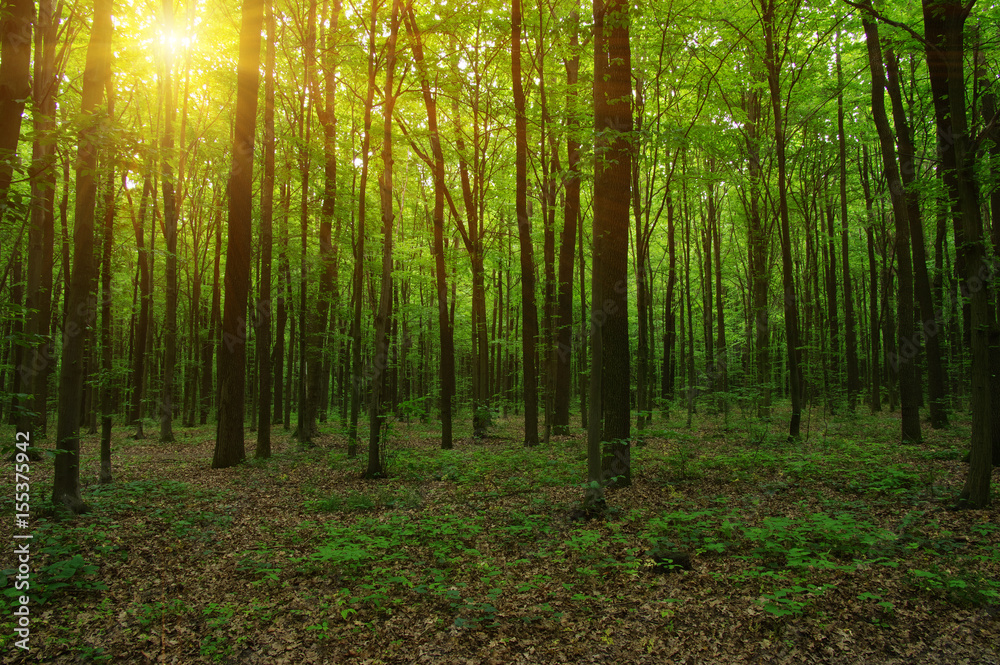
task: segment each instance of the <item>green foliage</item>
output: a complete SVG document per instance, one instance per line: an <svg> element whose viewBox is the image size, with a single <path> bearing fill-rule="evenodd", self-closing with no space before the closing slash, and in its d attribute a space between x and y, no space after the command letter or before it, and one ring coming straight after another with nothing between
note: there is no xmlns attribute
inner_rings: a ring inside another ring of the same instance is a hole
<svg viewBox="0 0 1000 665"><path fill-rule="evenodd" d="M51 535L41 530L32 540L33 569L28 580L30 586L28 593L32 603L45 604L64 593L107 590L108 586L97 578L99 567L88 560L78 552L80 546L65 541L62 535ZM26 594L14 586L14 577L17 573L16 567L0 571L5 587L3 593L12 606L15 599ZM40 567L37 562L43 562Z"/></svg>

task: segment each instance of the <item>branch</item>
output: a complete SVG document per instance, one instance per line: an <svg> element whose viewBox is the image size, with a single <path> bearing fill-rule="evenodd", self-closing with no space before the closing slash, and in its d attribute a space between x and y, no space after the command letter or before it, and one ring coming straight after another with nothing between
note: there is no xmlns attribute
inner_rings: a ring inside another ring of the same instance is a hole
<svg viewBox="0 0 1000 665"><path fill-rule="evenodd" d="M937 51L937 47L929 42L912 28L904 23L890 19L873 8L869 2L860 3L849 0L842 0L848 5L863 12L884 23L903 30L909 34L927 48L931 48Z"/></svg>

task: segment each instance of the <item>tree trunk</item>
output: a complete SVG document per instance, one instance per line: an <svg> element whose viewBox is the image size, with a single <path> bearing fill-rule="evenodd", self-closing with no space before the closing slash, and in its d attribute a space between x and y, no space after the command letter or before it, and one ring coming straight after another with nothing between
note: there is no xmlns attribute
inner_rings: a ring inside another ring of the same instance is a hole
<svg viewBox="0 0 1000 665"><path fill-rule="evenodd" d="M21 366L17 370L21 377L23 391L33 396L31 409L21 412L18 431L30 433L30 440L35 441L44 436L48 377L55 364L55 347L49 331L52 312L54 243L54 208L56 183L55 102L59 81L55 71L55 50L59 17L57 17L55 0L40 0L35 39L34 78L36 82L32 90L34 139L30 174L32 203L28 240L27 284L26 303L28 310L25 329L26 339L38 341L24 353Z"/></svg>
<svg viewBox="0 0 1000 665"><path fill-rule="evenodd" d="M88 508L80 496L79 471L79 412L83 397L84 351L88 342L88 331L96 315L95 306L96 267L94 257L96 190L95 174L102 127L98 107L111 74L112 44L112 0L95 0L90 38L85 65L80 112L84 119L80 132L77 155L73 269L71 274L64 326L59 388L59 406L52 502L74 513L86 512Z"/></svg>
<svg viewBox="0 0 1000 665"><path fill-rule="evenodd" d="M0 17L0 221L6 213L8 191L11 184L20 136L21 121L26 100L31 94L31 67L32 22L34 18L34 3L30 0L8 0Z"/></svg>
<svg viewBox="0 0 1000 665"><path fill-rule="evenodd" d="M896 161L894 143L884 104L884 93L886 82L877 24L864 18L863 23L866 34L872 81L872 110L883 158L884 170L890 194L895 224L895 252L898 280L897 305L898 333L898 352L889 356L890 364L894 364L899 381L903 443L918 443L921 439L918 403L918 385L916 381L914 362L916 351L913 333L913 273L910 252L910 231L909 216Z"/></svg>
<svg viewBox="0 0 1000 665"><path fill-rule="evenodd" d="M943 365L942 351L939 334L944 321L935 308L926 263L926 251L917 185L915 180L916 164L916 155L908 120L904 109L899 79L898 61L891 47L884 53L888 76L888 92L891 100L893 120L896 130L901 168L901 180L905 193L905 201L912 244L912 255L915 289L922 319L920 326L913 332L914 340L923 339L928 372L927 385L929 400L931 426L936 429L948 427L948 377Z"/></svg>
<svg viewBox="0 0 1000 665"><path fill-rule="evenodd" d="M524 443L528 446L538 445L538 411L536 357L536 344L538 332L537 310L535 300L535 273L530 223L527 208L527 120L525 114L525 97L523 89L521 65L521 0L512 0L511 6L512 34L512 74L515 111L516 192L515 199L520 255L522 297L521 301L522 317L522 356L525 415L524 427L525 431Z"/></svg>
<svg viewBox="0 0 1000 665"><path fill-rule="evenodd" d="M778 58L775 40L777 24L775 13L775 0L762 0L762 18L765 36L765 62L773 116L778 168L779 212L781 223L780 233L782 257L782 280L785 321L785 331L791 410L789 429L789 439L797 439L800 435L800 427L802 403L802 385L801 352L799 345L799 313L793 278L793 265L789 213L786 190L788 181L784 121L780 83L781 62ZM793 12L799 7L797 2Z"/></svg>
<svg viewBox="0 0 1000 665"><path fill-rule="evenodd" d="M923 0L927 63L929 68L938 124L939 147L943 148L945 168L955 168L951 176L956 228L961 228L966 252L964 271L959 273L965 280L962 291L969 301L969 330L972 358L970 369L971 377L972 428L969 471L959 499L961 505L982 508L991 504L992 448L990 438L991 425L990 396L990 337L996 325L989 301L989 294L983 283L991 278L982 224L979 186L975 171L976 151L970 138L966 112L964 68L964 24L974 3L963 3L956 0Z"/></svg>
<svg viewBox="0 0 1000 665"><path fill-rule="evenodd" d="M434 233L435 280L441 348L440 363L440 382L441 386L440 407L442 426L441 447L450 450L453 446L452 419L452 408L455 391L455 371L454 332L448 314L448 298L444 249L444 219L445 167L438 126L436 100L431 93L421 39L411 5L406 7L404 19L412 40L412 48L420 76L420 84L428 120L433 161L434 195L433 223Z"/></svg>
<svg viewBox="0 0 1000 665"><path fill-rule="evenodd" d="M397 54L396 47L400 15L400 0L393 0L390 31L387 44L386 79L384 90L383 142L382 147L383 173L379 182L383 237L382 276L378 311L375 321L376 331L374 369L376 373L373 378L369 410L369 437L368 462L364 478L380 478L386 474L382 456L386 443L383 439L386 435L383 396L388 366L389 348L388 329L392 315L393 228L394 224L392 130L393 119L392 115L396 97L393 88ZM373 2L373 16L375 11Z"/></svg>
<svg viewBox="0 0 1000 665"><path fill-rule="evenodd" d="M631 164L632 157L631 64L628 23L628 4L621 0L595 3L595 128L598 134L595 146L594 221L594 282L600 281L600 298L594 297L593 318L600 325L601 347L601 367L593 366L592 373L601 372L601 409L593 409L603 416L603 479L614 486L631 485L630 442L630 361L628 331L628 249Z"/></svg>
<svg viewBox="0 0 1000 665"><path fill-rule="evenodd" d="M257 340L258 370L260 386L255 457L263 459L271 456L272 387L273 383L271 363L271 295L273 228L273 207L275 176L274 82L276 30L273 8L268 2L265 8L265 23L267 36L265 62L264 128L262 142L264 169L261 197L260 240L260 257L261 261L259 293L255 317Z"/></svg>
<svg viewBox="0 0 1000 665"><path fill-rule="evenodd" d="M577 227L580 216L580 177L579 168L580 154L577 88L580 62L578 29L580 17L578 10L575 6L570 15L570 55L566 62L567 96L567 176L565 182L564 223L560 238L560 246L558 264L558 300L556 314L557 332L553 432L557 435L568 435L570 402L572 392L571 377L571 366L575 341L573 333L573 277Z"/></svg>
<svg viewBox="0 0 1000 665"><path fill-rule="evenodd" d="M363 139L361 152L362 166L360 181L360 190L358 194L359 210L356 232L355 257L355 269L353 295L352 352L352 387L350 421L348 431L348 457L355 457L357 448L357 427L363 381L361 362L361 318L364 276L366 197L371 136L372 113L375 85L375 38L377 5L373 0L370 12L367 91L364 112Z"/></svg>
<svg viewBox="0 0 1000 665"><path fill-rule="evenodd" d="M232 168L229 183L229 217L225 287L226 293L222 323L222 342L218 351L219 413L213 468L226 468L240 463L245 457L244 412L246 372L246 318L249 295L249 278L251 253L254 139L259 82L260 43L265 4L264 0L244 0L241 23L239 57L237 71L237 95Z"/></svg>
<svg viewBox="0 0 1000 665"><path fill-rule="evenodd" d="M841 227L842 273L842 284L845 313L845 337L848 409L853 412L856 408L858 395L860 388L854 308L852 293L852 282L849 258L848 229L849 224L848 211L846 141L844 118L843 79L840 52L838 48L836 59L838 83L838 123L838 154Z"/></svg>
<svg viewBox="0 0 1000 665"><path fill-rule="evenodd" d="M100 452L101 463L99 481L102 485L112 483L111 453L112 418L114 411L112 385L112 349L111 326L112 322L111 307L112 296L111 287L112 283L111 260L113 241L115 210L115 151L110 146L105 149L104 159L105 165L103 176L105 180L104 209L101 270L101 323L100 336L101 358L101 429ZM106 87L107 99L108 119L114 119L114 86L110 76Z"/></svg>
<svg viewBox="0 0 1000 665"><path fill-rule="evenodd" d="M176 111L173 90L171 49L166 49L165 75L162 88L164 96L164 131L162 142L161 183L164 209L163 216L163 232L166 245L165 268L166 294L166 308L163 333L164 337L164 362L158 414L160 425L160 442L174 442L172 429L175 391L174 384L176 363L178 286L177 275L177 242L178 220L177 200L175 193L172 161L174 157L174 119ZM173 0L163 0L164 32L171 35L173 28Z"/></svg>

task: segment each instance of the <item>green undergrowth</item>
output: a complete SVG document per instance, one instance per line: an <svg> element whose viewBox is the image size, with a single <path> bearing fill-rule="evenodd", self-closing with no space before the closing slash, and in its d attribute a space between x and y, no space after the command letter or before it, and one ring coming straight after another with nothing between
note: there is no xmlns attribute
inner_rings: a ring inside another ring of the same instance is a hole
<svg viewBox="0 0 1000 665"><path fill-rule="evenodd" d="M601 519L580 522L579 508L586 471L586 450L581 440L563 438L529 449L507 434L443 451L426 442L393 446L388 457L389 477L376 482L360 480L365 457L348 458L339 447L286 448L279 457L235 469L227 490L168 480L144 480L84 488L91 513L62 521L42 509L34 520L32 602L47 610L82 605L137 644L157 650L164 625L185 625L198 633L197 652L202 662L237 661L251 632L267 632L274 621L320 642L375 635L385 619L405 614L439 628L495 631L504 626L557 626L568 621L595 621L613 606L622 618L638 613L654 617L666 632L678 631L692 609L707 601L740 604L749 629L773 631L793 620L823 621L848 610L882 631L897 625L898 617L947 607L996 609L1000 604L1000 527L988 519L970 520L947 510L960 466L961 444L948 439L903 448L877 436L854 438L837 433L793 443L769 434L750 444L729 439L738 428L698 429L647 429L644 445L632 447L633 488L608 491L609 512ZM79 662L108 662L109 648L69 627L50 638L65 643ZM3 604L11 603L14 570L2 570ZM665 551L688 555L692 571L671 555L665 565L656 559ZM166 569L183 571L185 590L175 587ZM263 517L248 511L281 508ZM111 602L114 589L125 605Z"/></svg>

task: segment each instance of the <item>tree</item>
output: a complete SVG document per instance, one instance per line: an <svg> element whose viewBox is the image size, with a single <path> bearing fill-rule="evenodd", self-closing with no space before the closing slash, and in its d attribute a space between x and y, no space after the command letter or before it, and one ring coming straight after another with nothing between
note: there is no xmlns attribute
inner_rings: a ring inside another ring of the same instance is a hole
<svg viewBox="0 0 1000 665"><path fill-rule="evenodd" d="M863 19L867 42L872 81L872 112L882 154L884 171L890 193L895 224L895 253L898 283L897 308L899 351L894 363L900 389L902 420L902 442L915 443L921 440L918 405L918 386L915 379L913 360L914 353L907 353L906 349L913 347L913 274L910 256L910 229L907 210L897 164L893 138L885 109L884 92L886 84L882 54L877 24L868 19Z"/></svg>
<svg viewBox="0 0 1000 665"><path fill-rule="evenodd" d="M565 62L567 90L567 173L565 184L564 222L561 234L558 262L558 287L556 317L556 336L555 353L556 359L553 432L558 435L569 435L569 415L571 391L571 377L573 306L573 275L577 230L580 217L580 144L579 135L578 84L580 63L579 26L580 17L577 3L570 15L570 53Z"/></svg>
<svg viewBox="0 0 1000 665"><path fill-rule="evenodd" d="M453 445L452 422L452 404L455 394L455 370L454 331L448 312L448 302L444 247L444 200L446 191L444 159L438 125L436 99L432 94L421 38L411 5L404 10L405 24L412 41L412 47L420 78L421 90L427 115L433 161L431 165L433 175L434 205L432 216L434 232L433 251L435 258L435 288L437 299L438 321L440 333L440 374L441 392L440 403L442 427L441 444L443 449L451 449Z"/></svg>
<svg viewBox="0 0 1000 665"><path fill-rule="evenodd" d="M799 313L793 274L792 244L787 196L788 170L787 164L784 113L782 106L781 81L780 76L783 58L779 56L777 43L778 29L777 3L773 0L760 0L760 8L765 40L765 54L764 61L773 117L777 158L781 251L782 257L782 282L785 324L785 337L791 406L791 415L789 427L789 439L797 439L800 435L802 401L802 363L799 336ZM790 30L795 23L801 4L800 0L795 0L787 9L785 20Z"/></svg>
<svg viewBox="0 0 1000 665"><path fill-rule="evenodd" d="M590 420L588 426L588 486L584 504L590 508L599 507L603 498L602 484L627 485L631 482L630 447L630 362L628 332L628 238L630 202L632 109L631 104L631 69L628 4L622 0L596 1L594 7L594 41L595 47L594 106L596 133L593 232Z"/></svg>
<svg viewBox="0 0 1000 665"><path fill-rule="evenodd" d="M237 97L232 162L228 188L228 239L226 256L225 297L221 329L222 337L218 352L219 409L213 468L225 468L239 463L245 458L244 409L246 378L246 318L249 295L249 279L251 254L254 139L258 96L261 31L264 17L265 0L244 0L241 23L239 57L237 72Z"/></svg>
<svg viewBox="0 0 1000 665"><path fill-rule="evenodd" d="M79 133L76 172L76 199L73 241L73 266L66 305L59 383L59 402L54 480L52 502L74 513L82 513L90 510L80 495L79 474L79 432L84 373L84 351L89 341L89 330L96 316L96 264L94 250L97 184L96 177L102 127L106 117L100 105L111 75L112 52L112 0L95 0L91 34L87 52L82 92L81 111L84 121Z"/></svg>
<svg viewBox="0 0 1000 665"><path fill-rule="evenodd" d="M521 64L521 35L522 13L520 0L511 0L512 41L512 74L515 111L515 151L516 187L515 200L520 256L522 298L521 302L522 322L522 364L524 391L525 433L524 442L526 446L538 445L538 411L536 349L538 330L537 309L535 301L535 272L530 223L527 208L527 126Z"/></svg>
<svg viewBox="0 0 1000 665"><path fill-rule="evenodd" d="M271 296L274 192L275 176L274 80L276 35L273 7L268 2L265 20L267 38L265 64L264 130L262 140L264 167L261 197L260 240L261 269L259 298L256 306L258 343L258 369L260 384L255 458L268 458L271 454L272 389L271 346Z"/></svg>
<svg viewBox="0 0 1000 665"><path fill-rule="evenodd" d="M925 55L930 76L941 157L950 177L946 179L956 218L955 225L962 230L964 265L957 265L970 301L972 435L971 439L969 472L959 498L960 503L972 507L986 507L991 501L992 448L990 438L990 336L995 323L984 282L989 276L981 214L979 183L975 172L976 154L979 141L971 138L967 119L964 70L964 27L975 0L965 3L954 0L922 0L925 35Z"/></svg>
<svg viewBox="0 0 1000 665"><path fill-rule="evenodd" d="M164 131L162 141L161 183L163 198L163 230L166 247L165 268L166 294L166 309L164 327L164 356L161 397L158 412L160 423L160 442L174 442L172 428L174 408L174 380L177 351L177 321L178 287L177 270L178 198L175 191L173 163L174 155L174 120L176 112L172 79L173 58L172 49L167 48L164 66L164 78L162 86L164 105ZM166 34L171 35L174 29L173 12L173 0L163 0L164 30Z"/></svg>
<svg viewBox="0 0 1000 665"><path fill-rule="evenodd" d="M7 208L8 191L11 184L25 103L31 94L31 82L30 77L32 21L34 17L34 3L30 0L7 0L0 16L0 220L4 215Z"/></svg>
<svg viewBox="0 0 1000 665"><path fill-rule="evenodd" d="M395 216L393 206L393 145L392 120L396 94L393 88L397 54L396 47L400 17L400 0L393 0L389 37L387 43L386 79L383 95L384 105L382 153L383 173L379 180L379 186L383 232L382 277L378 309L375 322L376 327L374 368L377 375L373 378L369 412L370 424L369 437L368 464L364 476L369 479L385 476L382 454L386 432L384 427L385 415L382 401L384 397L389 350L388 327L392 314L393 225Z"/></svg>

